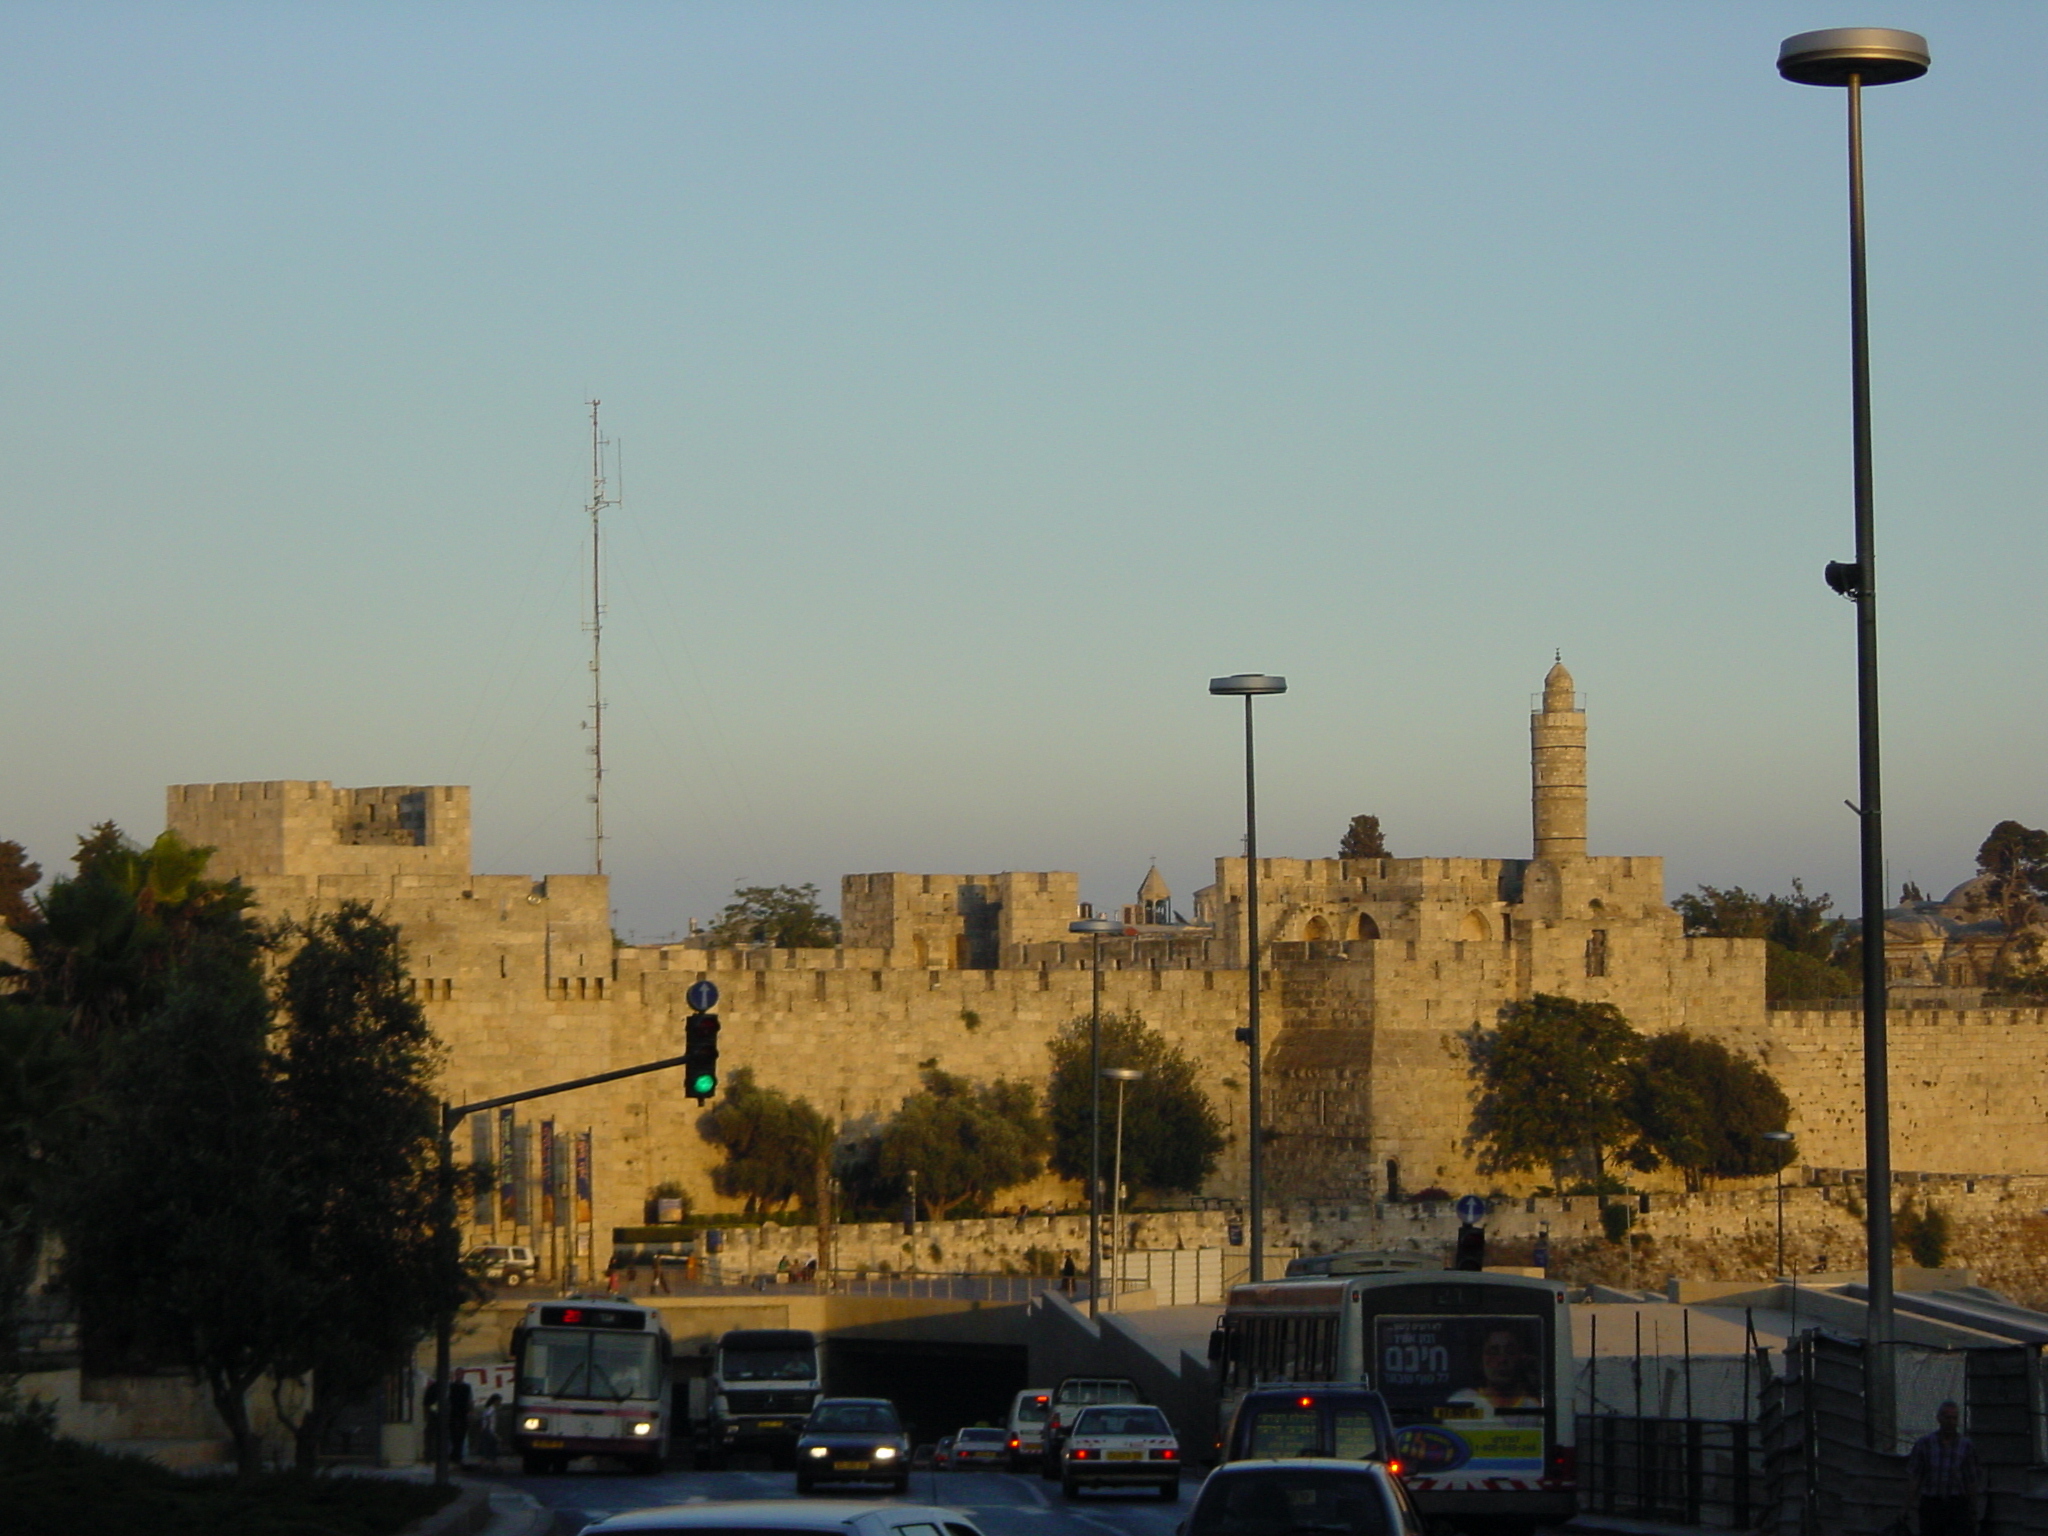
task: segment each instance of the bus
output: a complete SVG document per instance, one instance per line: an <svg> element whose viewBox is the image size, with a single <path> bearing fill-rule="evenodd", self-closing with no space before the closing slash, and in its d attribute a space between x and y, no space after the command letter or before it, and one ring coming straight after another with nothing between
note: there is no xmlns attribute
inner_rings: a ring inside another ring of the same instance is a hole
<svg viewBox="0 0 2048 1536"><path fill-rule="evenodd" d="M1305 1261L1315 1272L1232 1288L1210 1348L1219 1387L1219 1423L1225 1424L1245 1390L1264 1383L1360 1383L1381 1392L1392 1417L1401 1476L1419 1510L1438 1523L1520 1532L1576 1514L1575 1383L1570 1318L1563 1285L1541 1278L1417 1266L1415 1255L1331 1255Z"/></svg>
<svg viewBox="0 0 2048 1536"><path fill-rule="evenodd" d="M619 1458L638 1470L659 1471L667 1457L673 1424L670 1338L658 1312L627 1300L569 1298L530 1303L513 1336L514 1384L511 1439L528 1474L561 1472L573 1457L591 1455Z"/></svg>

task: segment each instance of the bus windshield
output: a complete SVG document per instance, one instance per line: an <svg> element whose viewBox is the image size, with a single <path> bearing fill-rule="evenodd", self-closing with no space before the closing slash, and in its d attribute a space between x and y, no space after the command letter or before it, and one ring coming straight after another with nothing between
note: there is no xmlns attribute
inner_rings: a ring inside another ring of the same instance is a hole
<svg viewBox="0 0 2048 1536"><path fill-rule="evenodd" d="M652 1335L534 1328L526 1333L520 1360L518 1390L521 1396L612 1401L658 1397L658 1340Z"/></svg>
<svg viewBox="0 0 2048 1536"><path fill-rule="evenodd" d="M816 1374L814 1349L800 1347L728 1348L720 1350L720 1373L726 1381L811 1381Z"/></svg>

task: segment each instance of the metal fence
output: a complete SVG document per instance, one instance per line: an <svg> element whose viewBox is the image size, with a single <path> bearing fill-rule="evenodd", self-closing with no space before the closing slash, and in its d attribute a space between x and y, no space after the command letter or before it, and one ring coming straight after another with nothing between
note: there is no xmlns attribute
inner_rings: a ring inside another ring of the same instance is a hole
<svg viewBox="0 0 2048 1536"><path fill-rule="evenodd" d="M1671 1419L1612 1414L1581 1414L1578 1419L1578 1469L1582 1510L1586 1512L1745 1531L1751 1530L1763 1506L1765 1467L1756 1426L1739 1420Z"/></svg>

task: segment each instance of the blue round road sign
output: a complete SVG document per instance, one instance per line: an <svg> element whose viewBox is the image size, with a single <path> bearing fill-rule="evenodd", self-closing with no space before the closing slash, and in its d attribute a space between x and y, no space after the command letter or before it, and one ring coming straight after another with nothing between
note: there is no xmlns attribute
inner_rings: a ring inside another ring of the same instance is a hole
<svg viewBox="0 0 2048 1536"><path fill-rule="evenodd" d="M686 993L686 1003L695 1012L702 1013L710 1011L716 1005L719 995L718 988L708 980L700 979L691 984Z"/></svg>
<svg viewBox="0 0 2048 1536"><path fill-rule="evenodd" d="M1467 1225L1480 1225L1488 1213L1488 1206L1486 1200L1474 1195L1467 1195L1459 1199L1455 1205L1455 1212L1461 1222Z"/></svg>

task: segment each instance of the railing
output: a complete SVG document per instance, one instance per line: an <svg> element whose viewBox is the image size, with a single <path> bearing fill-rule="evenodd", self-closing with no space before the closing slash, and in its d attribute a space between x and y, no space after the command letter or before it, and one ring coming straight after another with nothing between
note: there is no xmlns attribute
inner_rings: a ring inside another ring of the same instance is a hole
<svg viewBox="0 0 2048 1536"><path fill-rule="evenodd" d="M677 1270L668 1267L658 1283L642 1269L629 1281L622 1277L616 1293L642 1299L663 1296L732 1296L759 1293L786 1295L840 1295L1011 1303L1024 1303L1047 1292L1062 1292L1079 1303L1090 1295L1086 1276L1077 1276L1069 1286L1058 1276L1042 1276L959 1273L913 1274L785 1280L773 1275L734 1277L723 1283L685 1280ZM1142 1281L1127 1280L1124 1290L1142 1288Z"/></svg>
<svg viewBox="0 0 2048 1536"><path fill-rule="evenodd" d="M1743 1421L1654 1418L1584 1413L1577 1419L1580 1498L1583 1512L1748 1531L1763 1507L1764 1465L1756 1428Z"/></svg>

